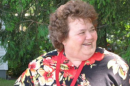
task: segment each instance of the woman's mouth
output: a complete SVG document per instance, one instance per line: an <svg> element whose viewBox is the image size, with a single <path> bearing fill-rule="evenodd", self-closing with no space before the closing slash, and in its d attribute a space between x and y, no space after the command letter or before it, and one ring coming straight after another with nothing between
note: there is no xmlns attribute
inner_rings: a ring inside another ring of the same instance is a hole
<svg viewBox="0 0 130 86"><path fill-rule="evenodd" d="M87 46L91 46L93 44L91 43L85 43L82 45Z"/></svg>

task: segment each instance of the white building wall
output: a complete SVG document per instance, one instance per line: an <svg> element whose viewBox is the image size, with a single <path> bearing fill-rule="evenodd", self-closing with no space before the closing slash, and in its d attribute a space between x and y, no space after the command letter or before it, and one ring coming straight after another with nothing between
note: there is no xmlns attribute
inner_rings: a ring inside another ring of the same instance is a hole
<svg viewBox="0 0 130 86"><path fill-rule="evenodd" d="M0 58L0 70L8 70L8 62L6 61L7 62L3 62L1 59L3 58ZM0 46L0 57L5 55L6 53L5 49L4 48Z"/></svg>

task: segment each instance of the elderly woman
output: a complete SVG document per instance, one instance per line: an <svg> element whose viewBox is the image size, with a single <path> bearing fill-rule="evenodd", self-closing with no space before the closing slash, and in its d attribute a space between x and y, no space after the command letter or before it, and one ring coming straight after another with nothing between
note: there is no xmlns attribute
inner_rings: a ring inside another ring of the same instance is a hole
<svg viewBox="0 0 130 86"><path fill-rule="evenodd" d="M89 4L85 2L77 0L68 2L64 5L60 6L50 17L49 31L50 39L51 40L53 45L56 49L56 50L47 53L46 55L40 56L31 62L30 61L29 66L23 74L19 77L15 83L15 86L130 86L129 81L129 68L127 64L117 55L113 53L109 52L104 49L100 48L96 48L97 34L96 26L97 14L94 8Z"/></svg>

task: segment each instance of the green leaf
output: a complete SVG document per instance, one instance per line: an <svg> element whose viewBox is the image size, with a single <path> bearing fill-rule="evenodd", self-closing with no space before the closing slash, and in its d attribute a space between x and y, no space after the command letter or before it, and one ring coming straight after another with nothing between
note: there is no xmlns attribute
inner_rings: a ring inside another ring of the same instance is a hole
<svg viewBox="0 0 130 86"><path fill-rule="evenodd" d="M4 5L8 3L8 0L3 0L2 3Z"/></svg>

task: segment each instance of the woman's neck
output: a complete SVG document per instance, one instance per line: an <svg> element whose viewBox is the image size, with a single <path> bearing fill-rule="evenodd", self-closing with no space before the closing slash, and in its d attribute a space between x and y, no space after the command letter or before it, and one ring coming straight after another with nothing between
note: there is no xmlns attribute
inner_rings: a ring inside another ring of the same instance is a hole
<svg viewBox="0 0 130 86"><path fill-rule="evenodd" d="M83 61L73 61L69 60L77 67L79 67L82 62Z"/></svg>
<svg viewBox="0 0 130 86"><path fill-rule="evenodd" d="M70 57L66 55L66 58L70 60L71 62L71 64L72 62L74 66L79 67L79 65L83 62L80 60L75 58L74 60L74 58L70 58Z"/></svg>
<svg viewBox="0 0 130 86"><path fill-rule="evenodd" d="M76 58L74 55L73 57L65 52L64 52L67 59L69 59L70 62L71 60L71 64L72 62L74 66L79 67L82 62L83 61L85 61L79 58Z"/></svg>

